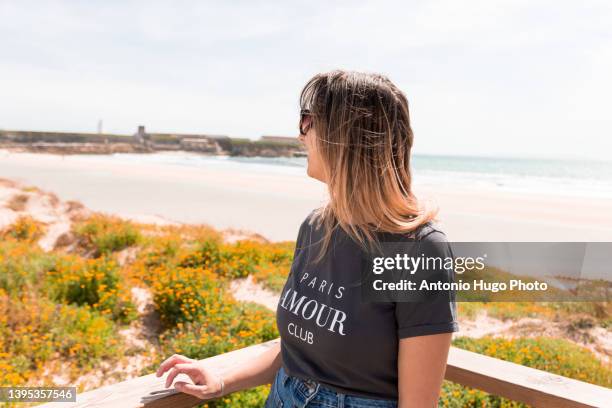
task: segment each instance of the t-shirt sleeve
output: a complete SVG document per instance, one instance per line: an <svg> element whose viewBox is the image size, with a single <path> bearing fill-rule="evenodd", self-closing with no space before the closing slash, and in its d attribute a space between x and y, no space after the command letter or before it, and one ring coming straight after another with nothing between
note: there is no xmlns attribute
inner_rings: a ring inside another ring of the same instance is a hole
<svg viewBox="0 0 612 408"><path fill-rule="evenodd" d="M395 302L395 313L397 325L398 338L402 338L455 332L459 330L454 291L444 291L429 299L418 302ZM434 230L422 239L421 253L427 257L452 257L452 252L444 234L438 230ZM452 281L454 272L450 269L441 268L434 271L434 276L442 276L446 280Z"/></svg>

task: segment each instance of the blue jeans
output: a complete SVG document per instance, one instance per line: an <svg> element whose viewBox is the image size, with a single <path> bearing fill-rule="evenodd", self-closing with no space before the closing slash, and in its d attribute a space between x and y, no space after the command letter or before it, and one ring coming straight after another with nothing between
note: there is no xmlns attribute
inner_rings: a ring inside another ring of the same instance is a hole
<svg viewBox="0 0 612 408"><path fill-rule="evenodd" d="M265 408L347 408L368 408L372 407L381 408L397 408L397 400L376 399L341 393L326 387L319 383L312 380L305 380L292 376L288 376L282 366L277 373L265 404Z"/></svg>

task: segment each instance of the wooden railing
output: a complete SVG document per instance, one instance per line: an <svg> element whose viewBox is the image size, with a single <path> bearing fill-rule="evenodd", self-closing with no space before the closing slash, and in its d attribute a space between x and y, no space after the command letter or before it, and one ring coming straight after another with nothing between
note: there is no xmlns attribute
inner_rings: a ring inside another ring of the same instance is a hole
<svg viewBox="0 0 612 408"><path fill-rule="evenodd" d="M556 408L577 407L612 407L612 390L602 387L575 380L475 353L452 347L449 356L445 378L450 381L478 389L513 400L526 403L536 407L552 407ZM154 373L83 393L77 395L77 403L51 403L40 406L51 408L66 407L98 407L119 408L124 407L171 408L189 408L204 402L189 395L164 387L165 376L157 378ZM219 373L249 360L278 343L279 338L264 343L251 346L205 359L208 368ZM180 374L176 380L190 380Z"/></svg>

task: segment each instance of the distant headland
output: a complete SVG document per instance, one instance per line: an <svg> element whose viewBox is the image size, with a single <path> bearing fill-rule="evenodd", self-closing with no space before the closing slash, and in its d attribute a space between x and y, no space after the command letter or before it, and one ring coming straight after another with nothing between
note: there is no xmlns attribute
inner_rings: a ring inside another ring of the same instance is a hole
<svg viewBox="0 0 612 408"><path fill-rule="evenodd" d="M124 153L149 153L163 151L188 151L211 155L278 157L298 157L306 155L304 150L296 137L274 136L262 136L257 141L245 138L234 138L223 135L193 134L159 133L150 133L145 130L145 126L139 126L136 132L132 135L127 135L100 133L78 133L12 130L0 130L0 148L23 151L62 154L101 154Z"/></svg>

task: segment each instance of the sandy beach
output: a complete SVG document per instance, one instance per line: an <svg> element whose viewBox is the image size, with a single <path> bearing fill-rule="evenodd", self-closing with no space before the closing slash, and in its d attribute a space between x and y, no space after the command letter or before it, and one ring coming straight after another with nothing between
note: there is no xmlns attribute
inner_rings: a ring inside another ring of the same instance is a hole
<svg viewBox="0 0 612 408"><path fill-rule="evenodd" d="M326 200L325 185L307 177L303 168L287 173L264 169L244 171L239 167L215 167L201 168L160 163L117 161L86 155L64 156L48 154L19 153L2 150L0 154L0 178L10 179L54 193L66 200L78 200L91 209L130 217L151 218L162 218L178 222L207 224L219 228L238 228L256 232L272 240L293 240L301 222L310 211ZM531 193L527 194L490 190L462 185L454 187L451 180L444 186L422 184L416 172L415 192L421 199L425 199L440 208L439 223L453 241L609 241L612 237L612 199L602 198Z"/></svg>

